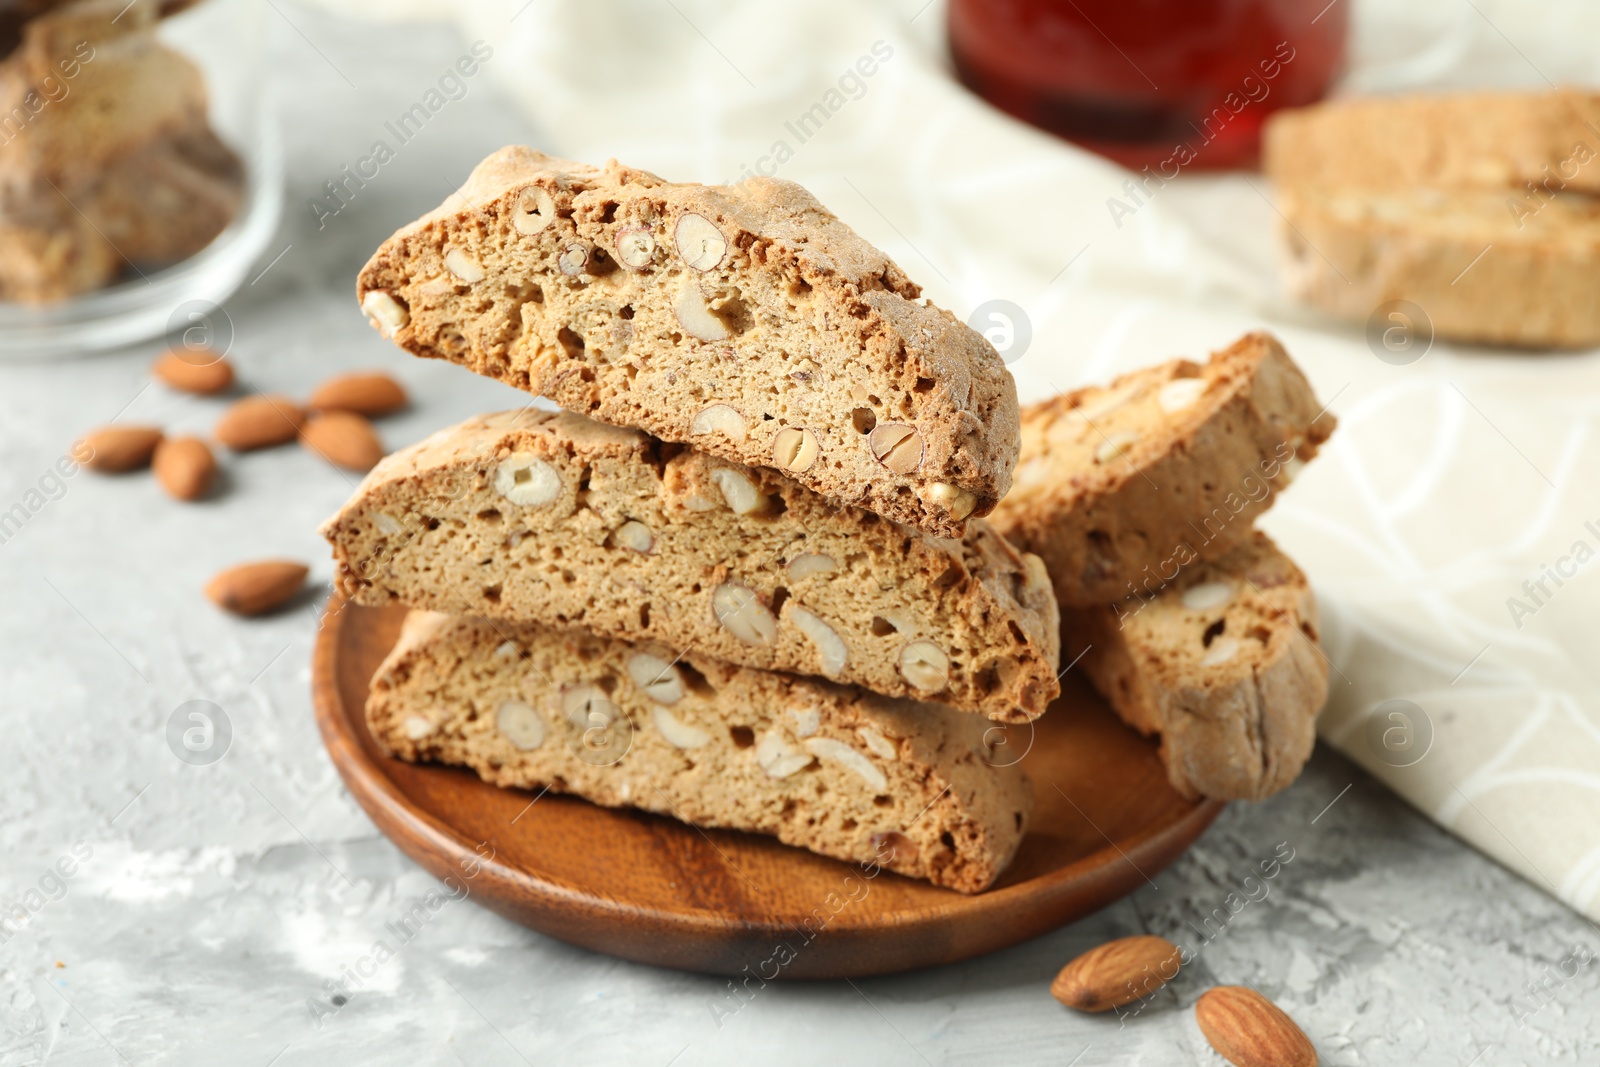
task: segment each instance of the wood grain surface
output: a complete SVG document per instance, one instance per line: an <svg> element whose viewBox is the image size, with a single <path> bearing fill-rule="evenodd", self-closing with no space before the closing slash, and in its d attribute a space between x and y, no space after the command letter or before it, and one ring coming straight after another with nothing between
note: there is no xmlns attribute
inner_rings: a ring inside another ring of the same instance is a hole
<svg viewBox="0 0 1600 1067"><path fill-rule="evenodd" d="M364 724L363 707L370 678L397 636L405 610L360 608L333 597L314 657L314 703L325 746L351 792L385 835L450 889L549 936L616 956L663 966L742 977L809 979L867 976L953 962L1011 945L1086 915L1143 885L1191 844L1223 808L1220 801L1188 802L1171 790L1153 744L1122 725L1090 690L1069 673L1061 699L1036 724L1006 727L1006 745L1022 756L1037 793L1033 823L1012 866L992 890L974 897L808 853L760 835L695 828L667 817L603 808L572 797L495 788L465 769L393 761L379 752Z"/></svg>

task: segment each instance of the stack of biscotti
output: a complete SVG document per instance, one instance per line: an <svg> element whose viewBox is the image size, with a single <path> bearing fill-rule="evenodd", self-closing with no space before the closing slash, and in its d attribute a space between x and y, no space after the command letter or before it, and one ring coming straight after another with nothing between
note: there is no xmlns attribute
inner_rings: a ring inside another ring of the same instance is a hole
<svg viewBox="0 0 1600 1067"><path fill-rule="evenodd" d="M602 804L636 806L704 825L757 831L836 858L868 861L968 893L990 886L1013 856L1027 824L1032 795L1020 768L992 758L990 724L1034 719L1058 693L1059 617L1043 563L1015 549L984 520L1007 490L1019 447L1016 389L996 352L978 334L929 303L896 266L794 184L763 178L724 188L672 183L614 163L598 169L513 147L492 155L445 205L387 240L360 275L360 304L384 334L416 355L450 360L558 404L473 418L382 461L323 532L334 546L340 591L356 603L412 608L402 639L373 680L367 718L375 739L395 756L466 765L494 784L566 791Z"/></svg>
<svg viewBox="0 0 1600 1067"><path fill-rule="evenodd" d="M1052 577L1063 620L1062 660L1080 663L1088 678L1130 725L1161 738L1161 753L1173 785L1187 796L1258 800L1290 784L1313 750L1315 717L1326 697L1328 664L1320 649L1314 603L1305 576L1252 524L1331 434L1336 420L1320 406L1303 374L1273 337L1252 333L1200 364L1178 359L1024 408L1016 484L994 515L994 525L1019 548L1039 554Z"/></svg>
<svg viewBox="0 0 1600 1067"><path fill-rule="evenodd" d="M1389 301L1404 300L1419 306L1436 335L1467 341L1538 347L1586 347L1600 344L1600 94L1558 90L1353 99L1276 112L1267 123L1264 145L1265 168L1278 185L1283 269L1290 289L1299 298L1342 316L1365 321ZM1427 328L1412 311L1395 319L1380 314L1377 327Z"/></svg>
<svg viewBox="0 0 1600 1067"><path fill-rule="evenodd" d="M7 117L0 135L0 300L36 303L57 301L110 284L128 264L162 266L198 253L224 229L239 210L244 190L244 168L210 126L206 88L199 67L155 37L157 20L188 4L130 4L123 0L73 0L63 3L30 3L6 12L0 30L19 39L0 61L0 113Z"/></svg>

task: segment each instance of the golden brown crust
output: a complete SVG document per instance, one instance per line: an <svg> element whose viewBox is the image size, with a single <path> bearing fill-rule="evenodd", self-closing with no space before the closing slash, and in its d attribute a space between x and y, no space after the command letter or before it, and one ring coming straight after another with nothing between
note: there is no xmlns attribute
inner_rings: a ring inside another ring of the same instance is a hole
<svg viewBox="0 0 1600 1067"><path fill-rule="evenodd" d="M1335 417L1322 410L1303 374L1272 336L1258 333L1245 336L1201 366L1182 359L1125 375L1105 387L1084 388L1029 407L1023 413L1023 446L1015 486L991 520L1008 540L1044 559L1061 605L1102 605L1139 591L1154 591L1192 561L1217 556L1247 537L1253 517L1266 509L1300 464L1311 459L1335 427Z"/></svg>
<svg viewBox="0 0 1600 1067"><path fill-rule="evenodd" d="M970 521L962 541L945 540L858 509L839 508L776 471L748 468L575 415L531 409L474 418L383 460L323 532L334 546L339 588L353 600L564 625L622 638L656 640L748 666L821 675L886 694L935 700L1008 722L1035 718L1059 692L1057 612L1042 562L1016 551L983 520Z"/></svg>
<svg viewBox="0 0 1600 1067"><path fill-rule="evenodd" d="M1033 795L1019 767L993 765L982 720L935 705L890 700L824 682L731 666L697 655L533 626L412 613L401 639L374 677L367 707L368 723L378 744L399 758L467 765L495 785L568 792L607 806L632 806L680 818L695 825L753 831L845 861L868 861L969 894L987 888L1009 863L1025 831Z"/></svg>
<svg viewBox="0 0 1600 1067"><path fill-rule="evenodd" d="M1161 755L1174 787L1187 796L1259 800L1284 788L1296 778L1315 745L1315 718L1326 700L1329 666L1319 647L1315 604L1304 574L1263 534L1254 531L1249 539L1222 557L1186 568L1180 578L1146 601L1134 597L1109 607L1066 610L1063 614L1063 642L1072 657L1087 647L1080 662L1093 684L1131 726L1161 738Z"/></svg>
<svg viewBox="0 0 1600 1067"><path fill-rule="evenodd" d="M966 516L987 514L1008 488L1018 446L1015 386L999 357L982 337L941 309L917 302L920 290L892 263L795 184L766 178L724 187L672 183L614 162L597 169L513 146L482 162L459 195L388 239L362 271L357 294L378 327L414 354L451 360L605 422L635 427L752 466L776 465L785 429L806 430L818 446L815 460L788 473L817 493L944 536L959 536ZM888 463L882 426L905 426L919 435Z"/></svg>

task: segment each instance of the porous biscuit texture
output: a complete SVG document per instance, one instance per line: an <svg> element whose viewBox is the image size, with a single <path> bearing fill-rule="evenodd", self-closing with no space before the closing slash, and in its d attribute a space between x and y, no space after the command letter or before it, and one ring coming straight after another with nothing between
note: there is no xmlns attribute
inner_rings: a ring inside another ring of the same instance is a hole
<svg viewBox="0 0 1600 1067"><path fill-rule="evenodd" d="M1204 365L1180 359L1125 375L1106 386L1080 389L1026 408L1022 420L1022 452L1013 489L991 518L995 527L1012 543L1043 558L1061 605L1092 606L1155 591L1195 560L1213 558L1249 537L1251 523L1335 429L1335 418L1322 409L1303 374L1273 337L1256 332L1213 354Z"/></svg>
<svg viewBox="0 0 1600 1067"><path fill-rule="evenodd" d="M1032 792L1019 767L994 765L983 720L934 705L888 699L816 680L731 666L710 658L570 631L413 611L399 642L374 677L367 706L368 725L382 748L403 759L465 765L495 785L567 792L606 806L641 808L703 826L753 831L845 861L866 861L967 894L987 889L1006 867L1025 832Z"/></svg>
<svg viewBox="0 0 1600 1067"><path fill-rule="evenodd" d="M1600 94L1571 89L1531 92L1474 92L1342 99L1274 113L1266 122L1263 144L1264 169L1276 182L1307 187L1403 189L1416 186L1470 189L1518 189L1529 183L1545 188L1600 194Z"/></svg>
<svg viewBox="0 0 1600 1067"><path fill-rule="evenodd" d="M1174 788L1188 797L1259 800L1284 788L1297 777L1314 747L1316 717L1326 700L1330 666L1320 648L1314 597L1302 572L1263 534L1254 531L1249 539L1221 557L1186 568L1180 577L1151 598L1132 597L1109 607L1064 610L1062 638L1070 656L1086 648L1080 663L1092 682L1125 721L1147 735L1160 735L1160 754Z"/></svg>
<svg viewBox="0 0 1600 1067"><path fill-rule="evenodd" d="M1033 719L1058 695L1058 613L1041 560L1015 550L983 520L972 520L963 539L944 539L857 508L840 508L772 469L755 469L572 414L529 409L475 418L384 459L323 531L334 547L339 589L353 600L582 628L614 637L654 640L748 666L818 675L889 695L932 700L1008 722Z"/></svg>
<svg viewBox="0 0 1600 1067"><path fill-rule="evenodd" d="M1586 348L1600 344L1600 196L1567 192L1515 195L1494 191L1432 188L1346 189L1284 187L1278 193L1280 262L1287 289L1298 299L1355 322L1368 321L1386 302L1402 300L1415 304L1426 318L1401 311L1381 323L1384 330L1399 328L1394 344L1423 344L1433 335L1469 342L1543 348Z"/></svg>
<svg viewBox="0 0 1600 1067"><path fill-rule="evenodd" d="M816 493L945 536L959 536L967 517L986 515L1007 490L1018 447L1015 385L993 346L946 311L917 301L921 291L887 257L861 239L797 184L763 177L724 187L672 183L614 162L600 169L511 146L481 162L461 192L384 243L360 274L357 295L379 330L416 355L450 360L604 422L633 427L749 466L776 466Z"/></svg>

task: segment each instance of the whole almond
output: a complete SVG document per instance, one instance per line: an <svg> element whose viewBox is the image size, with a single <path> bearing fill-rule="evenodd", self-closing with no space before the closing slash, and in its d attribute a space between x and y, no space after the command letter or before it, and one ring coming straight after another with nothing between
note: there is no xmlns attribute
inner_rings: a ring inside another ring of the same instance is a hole
<svg viewBox="0 0 1600 1067"><path fill-rule="evenodd" d="M1101 1012L1130 1003L1154 992L1177 974L1181 961L1180 949L1168 940L1155 936L1132 936L1105 943L1080 955L1065 966L1051 985L1051 993L1061 1003L1084 1012Z"/></svg>
<svg viewBox="0 0 1600 1067"><path fill-rule="evenodd" d="M164 436L161 428L146 426L104 426L91 431L74 445L74 456L86 453L80 460L84 466L99 472L118 473L142 468L148 465L157 446Z"/></svg>
<svg viewBox="0 0 1600 1067"><path fill-rule="evenodd" d="M236 451L245 451L283 444L295 439L306 417L300 406L285 396L262 394L241 399L228 408L216 425L214 435L219 442Z"/></svg>
<svg viewBox="0 0 1600 1067"><path fill-rule="evenodd" d="M1196 1001L1195 1016L1202 1033L1217 1052L1236 1067L1315 1067L1318 1058L1314 1047L1297 1025L1277 1006L1252 989L1238 986L1220 986L1209 990Z"/></svg>
<svg viewBox="0 0 1600 1067"><path fill-rule="evenodd" d="M270 560L238 565L218 573L205 585L204 594L217 606L235 614L247 616L261 615L283 605L302 588L309 571L306 565L290 561Z"/></svg>
<svg viewBox="0 0 1600 1067"><path fill-rule="evenodd" d="M194 501L206 495L215 479L217 464L210 447L198 437L185 436L165 439L156 447L152 466L156 478L168 493L179 500Z"/></svg>
<svg viewBox="0 0 1600 1067"><path fill-rule="evenodd" d="M350 412L370 417L377 417L389 414L406 406L409 398L403 387L393 377L381 372L362 372L341 375L325 380L312 394L307 406L313 410Z"/></svg>
<svg viewBox="0 0 1600 1067"><path fill-rule="evenodd" d="M350 470L363 472L371 469L385 454L382 444L369 420L361 415L344 411L332 411L313 415L301 432L302 443L310 450L333 464Z"/></svg>
<svg viewBox="0 0 1600 1067"><path fill-rule="evenodd" d="M210 349L172 349L160 356L152 365L151 372L158 379L170 387L182 391L203 395L210 395L226 390L234 381L234 370L224 356Z"/></svg>

